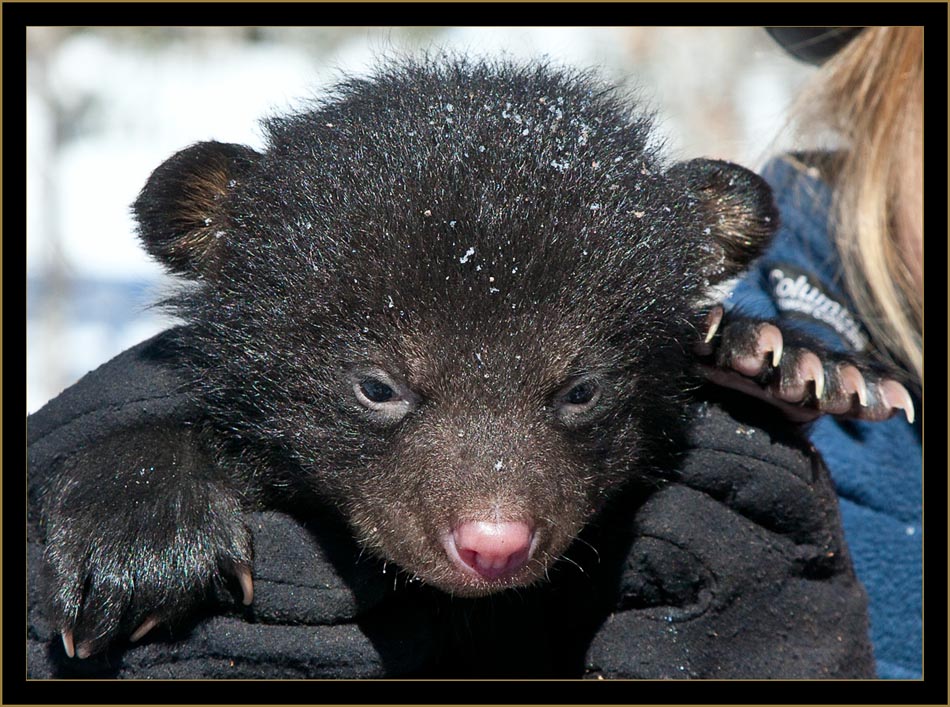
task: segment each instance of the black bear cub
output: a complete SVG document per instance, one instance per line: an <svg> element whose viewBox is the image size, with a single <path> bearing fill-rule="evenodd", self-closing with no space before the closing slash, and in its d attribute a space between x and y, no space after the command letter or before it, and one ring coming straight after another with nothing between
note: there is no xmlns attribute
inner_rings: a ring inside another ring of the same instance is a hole
<svg viewBox="0 0 950 707"><path fill-rule="evenodd" d="M555 68L453 60L388 63L370 79L350 79L305 113L266 121L267 150L214 142L196 143L157 168L133 206L148 252L188 281L170 303L185 323L177 336L194 393L207 411L207 425L146 428L109 440L72 466L46 494L47 558L53 571L55 613L69 654L89 655L120 635L136 634L183 611L192 596L225 575L237 575L250 602L252 551L241 510L257 506L303 509L315 498L338 506L362 546L420 580L453 594L474 597L538 581L619 486L653 475L651 463L682 414L696 377L693 346L707 329L709 290L742 270L767 242L777 222L768 188L756 175L734 164L704 159L666 165L651 137L650 118L587 74ZM192 451L167 455L168 445Z"/></svg>

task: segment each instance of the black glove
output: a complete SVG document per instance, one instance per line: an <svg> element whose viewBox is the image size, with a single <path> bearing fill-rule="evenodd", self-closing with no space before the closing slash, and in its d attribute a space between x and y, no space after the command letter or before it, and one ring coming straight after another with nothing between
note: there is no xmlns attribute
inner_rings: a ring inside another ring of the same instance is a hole
<svg viewBox="0 0 950 707"><path fill-rule="evenodd" d="M843 537L834 488L822 459L779 420L772 423L764 404L736 397L730 411L743 411L756 419L756 426L741 422L718 406L703 404L690 437L690 447L675 481L652 495L630 519L625 530L633 539L619 582L621 601L596 634L587 653L587 677L622 678L816 678L875 677L869 638L866 594L855 576Z"/></svg>

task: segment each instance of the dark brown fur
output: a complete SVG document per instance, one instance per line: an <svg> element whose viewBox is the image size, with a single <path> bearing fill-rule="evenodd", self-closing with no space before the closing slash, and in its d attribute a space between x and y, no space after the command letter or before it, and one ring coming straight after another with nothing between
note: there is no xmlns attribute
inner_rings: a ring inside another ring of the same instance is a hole
<svg viewBox="0 0 950 707"><path fill-rule="evenodd" d="M175 155L157 170L134 205L146 249L192 282L171 304L187 323L179 341L196 392L205 407L220 470L237 498L305 510L311 501L328 500L341 509L364 548L451 594L477 596L540 580L611 494L626 483L656 479L655 460L681 421L693 379L690 346L705 315L698 306L709 286L738 272L766 241L776 221L769 193L761 179L734 164L701 160L667 166L650 138L650 118L591 76L547 67L438 60L387 64L373 78L348 80L308 112L268 121L269 145L261 154L240 146L204 142ZM465 575L447 557L440 538L461 522L516 520L533 525L539 545L525 569L495 582ZM357 399L360 384L383 378L400 398L395 413L374 411ZM139 584L133 610L127 597L104 635L147 610L148 596L168 596ZM195 550L208 567L249 560L248 546L219 553L209 532L211 547ZM185 504L178 511L190 527L226 529L231 522ZM569 403L572 388L587 380L598 392L591 405ZM77 599L60 601L64 624L76 620ZM130 538L130 576L135 576L136 539ZM157 543L175 528L152 528ZM136 514L117 496L118 514ZM87 567L61 576L97 572Z"/></svg>

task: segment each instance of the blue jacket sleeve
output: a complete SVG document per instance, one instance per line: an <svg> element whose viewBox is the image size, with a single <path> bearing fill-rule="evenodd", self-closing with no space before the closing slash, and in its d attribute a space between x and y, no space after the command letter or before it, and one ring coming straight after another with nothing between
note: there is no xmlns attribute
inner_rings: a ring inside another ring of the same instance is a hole
<svg viewBox="0 0 950 707"><path fill-rule="evenodd" d="M790 156L772 161L766 168L763 175L772 187L780 213L781 223L768 251L755 262L747 276L738 283L726 301L726 307L759 318L779 318L818 339L834 351L862 351L867 345L869 338L852 313L853 307L844 290L840 262L828 230L831 195L829 189L812 168L808 168Z"/></svg>

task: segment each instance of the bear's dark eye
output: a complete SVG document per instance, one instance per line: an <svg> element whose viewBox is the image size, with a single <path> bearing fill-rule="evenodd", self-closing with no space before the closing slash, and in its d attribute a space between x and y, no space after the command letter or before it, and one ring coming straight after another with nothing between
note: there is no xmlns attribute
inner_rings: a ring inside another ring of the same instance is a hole
<svg viewBox="0 0 950 707"><path fill-rule="evenodd" d="M374 419L385 422L396 422L418 407L422 399L409 388L405 381L378 368L352 372L350 380L353 393L358 403L372 413Z"/></svg>
<svg viewBox="0 0 950 707"><path fill-rule="evenodd" d="M597 379L589 376L584 376L564 386L554 399L554 409L556 414L561 421L569 425L581 424L585 420L591 420L597 408L602 395L601 385Z"/></svg>
<svg viewBox="0 0 950 707"><path fill-rule="evenodd" d="M359 383L360 390L367 399L374 403L383 403L391 400L397 394L390 386L375 378L366 378Z"/></svg>
<svg viewBox="0 0 950 707"><path fill-rule="evenodd" d="M564 401L571 405L583 405L591 402L598 391L597 385L592 381L587 380L576 385L571 388L564 397Z"/></svg>

